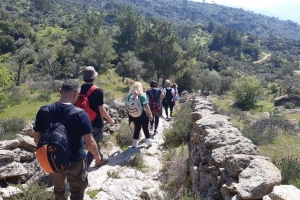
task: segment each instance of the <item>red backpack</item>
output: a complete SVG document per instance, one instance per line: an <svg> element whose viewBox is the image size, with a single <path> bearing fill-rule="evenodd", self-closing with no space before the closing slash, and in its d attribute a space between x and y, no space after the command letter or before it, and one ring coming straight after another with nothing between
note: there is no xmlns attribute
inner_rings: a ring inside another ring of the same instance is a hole
<svg viewBox="0 0 300 200"><path fill-rule="evenodd" d="M90 119L90 121L92 121L96 118L97 114L95 111L90 108L89 103L88 97L89 97L94 90L98 88L97 86L93 85L89 88L89 89L86 94L80 93L80 94L77 100L77 101L73 104L77 107L81 108L86 111Z"/></svg>

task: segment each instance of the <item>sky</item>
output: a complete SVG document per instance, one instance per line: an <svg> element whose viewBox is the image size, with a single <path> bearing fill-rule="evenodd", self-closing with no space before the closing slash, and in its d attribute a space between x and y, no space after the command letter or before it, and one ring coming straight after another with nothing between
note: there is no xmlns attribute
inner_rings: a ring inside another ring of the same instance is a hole
<svg viewBox="0 0 300 200"><path fill-rule="evenodd" d="M241 8L254 11L256 13L260 13L269 16L274 16L284 20L290 19L291 20L299 23L300 25L300 16L299 12L300 8L300 0L215 0L213 1L218 4L232 7ZM205 1L205 2L210 3L214 0L206 0ZM202 0L191 0L194 1L202 2Z"/></svg>

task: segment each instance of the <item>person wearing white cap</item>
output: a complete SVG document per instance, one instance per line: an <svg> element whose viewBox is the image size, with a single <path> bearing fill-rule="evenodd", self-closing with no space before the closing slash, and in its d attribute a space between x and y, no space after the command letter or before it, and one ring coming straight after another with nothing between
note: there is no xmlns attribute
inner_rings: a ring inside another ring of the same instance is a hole
<svg viewBox="0 0 300 200"><path fill-rule="evenodd" d="M100 150L100 144L99 144L103 138L103 130L104 126L103 117L113 126L115 122L109 115L104 108L104 103L103 90L100 88L94 85L96 78L98 74L92 66L88 66L84 68L83 73L83 77L84 83L85 84L81 85L81 90L80 94L86 95L87 93L91 93L85 97L89 98L88 99L90 109L95 112L94 118L89 117L93 128L93 136L97 144L101 157L101 161L100 165L104 165L108 162L108 158L105 158ZM87 167L89 167L93 160L93 156L92 156L91 152L88 152L87 157Z"/></svg>
<svg viewBox="0 0 300 200"><path fill-rule="evenodd" d="M172 89L170 80L167 79L166 82L165 87L163 91L165 95L165 98L162 100L164 101L163 105L165 110L166 118L168 119L169 117L168 112L168 108L170 108L170 117L172 117L172 114L175 101L174 100L175 92L173 88Z"/></svg>

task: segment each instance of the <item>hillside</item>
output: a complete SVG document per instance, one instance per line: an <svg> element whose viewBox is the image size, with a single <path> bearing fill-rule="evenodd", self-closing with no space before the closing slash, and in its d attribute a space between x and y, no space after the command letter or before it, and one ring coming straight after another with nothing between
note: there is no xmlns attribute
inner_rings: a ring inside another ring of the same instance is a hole
<svg viewBox="0 0 300 200"><path fill-rule="evenodd" d="M154 15L166 20L169 20L178 23L182 23L189 24L193 23L200 24L207 24L211 21L226 28L233 29L239 32L244 32L253 34L261 38L271 38L276 37L286 39L300 39L300 25L291 21L284 21L274 17L270 17L260 14L256 14L251 11L247 11L243 9L233 8L215 4L195 2L184 0L154 0L150 1L144 0L123 0L101 1L101 3L97 0L86 5L95 6L100 8L107 8L114 4L130 4L139 10L147 16Z"/></svg>

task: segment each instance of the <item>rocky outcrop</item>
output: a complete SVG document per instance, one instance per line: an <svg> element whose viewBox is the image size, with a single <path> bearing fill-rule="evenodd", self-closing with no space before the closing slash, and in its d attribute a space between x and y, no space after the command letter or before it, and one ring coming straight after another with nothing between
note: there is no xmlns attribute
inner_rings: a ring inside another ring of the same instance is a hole
<svg viewBox="0 0 300 200"><path fill-rule="evenodd" d="M234 199L238 200L249 199L290 199L286 196L289 192L296 196L300 190L291 187L279 186L281 179L281 174L278 168L273 164L269 158L258 155L258 148L249 139L244 137L241 133L230 121L230 117L214 114L213 106L211 102L199 95L194 95L194 111L191 115L191 119L193 123L193 129L190 136L190 159L191 165L190 169L193 186L193 191L198 194L204 199L210 199L214 200L223 199L230 200ZM298 198L289 198L293 200Z"/></svg>
<svg viewBox="0 0 300 200"><path fill-rule="evenodd" d="M283 104L290 102L288 103L292 103L296 106L300 106L300 96L298 95L293 95L289 94L291 95L286 95L278 97L274 99L274 106L280 106L285 105Z"/></svg>

